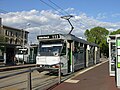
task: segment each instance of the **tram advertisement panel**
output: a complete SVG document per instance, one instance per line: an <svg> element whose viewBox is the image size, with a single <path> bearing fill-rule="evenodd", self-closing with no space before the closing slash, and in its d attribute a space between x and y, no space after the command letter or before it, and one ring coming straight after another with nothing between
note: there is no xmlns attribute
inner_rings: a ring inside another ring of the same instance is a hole
<svg viewBox="0 0 120 90"><path fill-rule="evenodd" d="M117 45L117 67L120 68L120 38L118 38L116 43Z"/></svg>

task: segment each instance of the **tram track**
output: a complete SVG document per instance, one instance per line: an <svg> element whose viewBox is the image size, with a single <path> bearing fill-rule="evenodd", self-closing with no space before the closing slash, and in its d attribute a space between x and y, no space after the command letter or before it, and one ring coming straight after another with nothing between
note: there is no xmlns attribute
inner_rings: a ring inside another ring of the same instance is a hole
<svg viewBox="0 0 120 90"><path fill-rule="evenodd" d="M24 74L23 74L19 76L19 75L8 78L2 79L0 81L0 90L9 90L9 88L16 88L17 86L17 89L24 90L24 89L27 90L25 89L27 86L26 82L27 84L27 73L26 73ZM31 81L32 79L32 84L33 86L38 83L43 83L44 81L44 83L49 80L49 81L53 78L58 76L52 76L46 75L46 72L42 73L40 73L36 71L35 72L32 72L31 76L32 74L32 78ZM5 75L7 74L5 73L4 73ZM7 73L8 75L8 72ZM25 78L22 78L23 77Z"/></svg>
<svg viewBox="0 0 120 90"><path fill-rule="evenodd" d="M31 77L32 85L32 90L45 90L59 83L59 80L58 75L51 75L47 72L49 71L44 71L40 73L38 71L34 71L31 73L32 79ZM27 77L28 73L23 73L25 74L18 75L3 79L0 79L0 90L27 90ZM70 74L65 76L61 76L61 82L65 81L66 80L73 76L74 76L79 72L73 72L75 73L70 73ZM24 70L18 70L6 72L0 72L0 76L3 75L9 74L12 73L19 72L27 69L22 69ZM81 71L85 70L83 69L81 70L79 71Z"/></svg>
<svg viewBox="0 0 120 90"><path fill-rule="evenodd" d="M58 76L53 75L49 75L48 72L44 72L40 73L36 71L35 71L31 73L32 77L32 80L31 78L32 82L32 89L35 90L44 90L54 85L59 82ZM27 73L23 74L19 76L20 75L10 77L10 78L1 79L0 82L0 90L11 90L11 88L17 90L27 90ZM61 77L63 81L66 77L69 77L67 76L62 77L64 76ZM5 73L4 71L4 73L5 75L13 72L11 71L12 72L10 72ZM22 70L18 71L20 70L17 71L20 72ZM16 71L12 71L15 72L16 72ZM2 74L3 76L3 73Z"/></svg>

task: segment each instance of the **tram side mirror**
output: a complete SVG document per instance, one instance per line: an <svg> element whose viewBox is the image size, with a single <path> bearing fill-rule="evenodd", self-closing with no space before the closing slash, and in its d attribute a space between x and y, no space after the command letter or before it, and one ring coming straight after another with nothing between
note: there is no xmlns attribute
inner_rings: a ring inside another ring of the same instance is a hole
<svg viewBox="0 0 120 90"><path fill-rule="evenodd" d="M60 56L66 55L66 49L63 49L61 53L60 52Z"/></svg>
<svg viewBox="0 0 120 90"><path fill-rule="evenodd" d="M61 56L66 55L66 43L64 43L62 51L60 55Z"/></svg>
<svg viewBox="0 0 120 90"><path fill-rule="evenodd" d="M58 53L54 53L55 57L56 56L60 55Z"/></svg>

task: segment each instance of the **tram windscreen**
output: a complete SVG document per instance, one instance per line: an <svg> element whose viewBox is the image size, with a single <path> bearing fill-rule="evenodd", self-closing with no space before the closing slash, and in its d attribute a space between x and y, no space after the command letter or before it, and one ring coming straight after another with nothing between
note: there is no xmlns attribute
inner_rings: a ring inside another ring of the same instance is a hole
<svg viewBox="0 0 120 90"><path fill-rule="evenodd" d="M51 44L47 43L41 43L40 47L40 51L39 52L40 56L56 56L60 55L61 50L62 46L62 43L49 43Z"/></svg>

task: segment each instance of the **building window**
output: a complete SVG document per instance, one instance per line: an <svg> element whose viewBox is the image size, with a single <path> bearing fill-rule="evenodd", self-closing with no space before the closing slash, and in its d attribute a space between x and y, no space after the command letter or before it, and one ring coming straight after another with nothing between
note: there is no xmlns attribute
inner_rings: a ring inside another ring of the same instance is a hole
<svg viewBox="0 0 120 90"><path fill-rule="evenodd" d="M25 39L27 39L28 35L29 34L25 33Z"/></svg>
<svg viewBox="0 0 120 90"><path fill-rule="evenodd" d="M16 45L18 40L16 38L15 43Z"/></svg>
<svg viewBox="0 0 120 90"><path fill-rule="evenodd" d="M11 30L10 35L11 36L13 37L13 32Z"/></svg>
<svg viewBox="0 0 120 90"><path fill-rule="evenodd" d="M18 37L18 33L16 31L16 37Z"/></svg>
<svg viewBox="0 0 120 90"><path fill-rule="evenodd" d="M2 32L1 30L2 30L0 26L0 35Z"/></svg>
<svg viewBox="0 0 120 90"><path fill-rule="evenodd" d="M8 36L9 36L9 34L8 30L5 30L5 35Z"/></svg>
<svg viewBox="0 0 120 90"><path fill-rule="evenodd" d="M10 39L10 43L11 45L13 40L11 39Z"/></svg>
<svg viewBox="0 0 120 90"><path fill-rule="evenodd" d="M0 62L3 62L4 60L4 47L2 46L0 46Z"/></svg>
<svg viewBox="0 0 120 90"><path fill-rule="evenodd" d="M8 44L9 38L5 38L5 42L7 42Z"/></svg>

